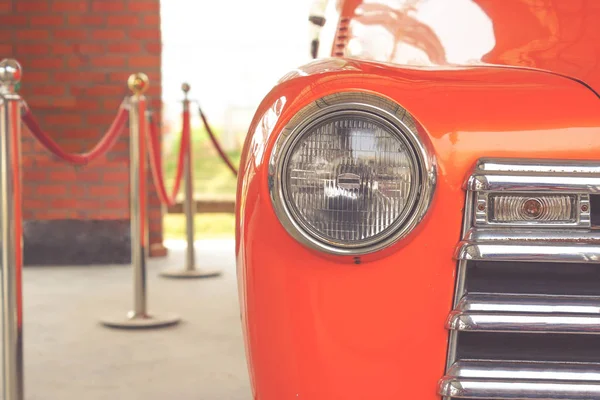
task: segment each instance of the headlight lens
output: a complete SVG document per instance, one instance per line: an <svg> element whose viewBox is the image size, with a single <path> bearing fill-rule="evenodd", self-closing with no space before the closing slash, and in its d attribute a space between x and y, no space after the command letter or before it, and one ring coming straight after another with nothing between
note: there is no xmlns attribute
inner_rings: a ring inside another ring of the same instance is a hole
<svg viewBox="0 0 600 400"><path fill-rule="evenodd" d="M358 247L382 235L399 224L416 192L415 159L407 144L390 125L368 113L342 113L326 116L307 128L292 147L283 169L284 197L295 218L316 237L343 247Z"/></svg>
<svg viewBox="0 0 600 400"><path fill-rule="evenodd" d="M276 213L289 233L303 243L330 253L352 255L366 254L383 248L409 233L423 217L430 203L435 181L434 162L416 132L414 121L406 111L391 101L369 94L349 92L326 97L306 107L290 122L275 144L270 163L271 194Z"/></svg>

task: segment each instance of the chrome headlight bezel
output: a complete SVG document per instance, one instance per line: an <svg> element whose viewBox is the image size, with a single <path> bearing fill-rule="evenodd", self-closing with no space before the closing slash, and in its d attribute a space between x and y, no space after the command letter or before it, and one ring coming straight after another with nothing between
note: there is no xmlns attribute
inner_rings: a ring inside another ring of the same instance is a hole
<svg viewBox="0 0 600 400"><path fill-rule="evenodd" d="M288 122L274 144L269 163L269 186L271 201L277 216L288 233L299 242L310 248L330 254L354 256L372 253L387 247L409 234L423 218L429 208L435 188L436 173L435 160L429 148L418 134L414 120L406 110L393 101L373 94L357 92L341 92L321 98L307 105ZM347 113L361 113L387 126L406 146L409 151L412 163L415 167L413 174L415 182L402 214L386 230L375 236L356 245L343 244L325 238L305 223L296 213L287 201L283 170L295 145L311 127L326 118Z"/></svg>

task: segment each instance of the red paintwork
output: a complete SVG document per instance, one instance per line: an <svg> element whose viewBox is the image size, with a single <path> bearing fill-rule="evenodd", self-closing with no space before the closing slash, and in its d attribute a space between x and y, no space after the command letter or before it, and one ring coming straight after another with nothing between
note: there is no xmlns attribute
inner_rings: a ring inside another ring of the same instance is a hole
<svg viewBox="0 0 600 400"><path fill-rule="evenodd" d="M478 158L485 157L576 159L600 159L600 103L596 93L576 81L550 73L515 68L473 67L435 69L412 69L367 62L331 59L312 63L288 75L262 102L250 127L240 167L237 200L236 250L242 319L254 398L260 400L282 400L437 399L437 381L443 375L446 357L447 335L444 325L451 307L456 264L453 254L460 236L464 202L463 183ZM333 256L326 257L301 245L288 235L277 219L270 202L267 178L268 162L274 142L284 125L306 104L331 93L351 90L373 92L396 101L410 112L420 124L420 133L431 146L437 160L438 181L432 205L427 215L410 236L390 247L385 253L363 258L361 265L354 265Z"/></svg>

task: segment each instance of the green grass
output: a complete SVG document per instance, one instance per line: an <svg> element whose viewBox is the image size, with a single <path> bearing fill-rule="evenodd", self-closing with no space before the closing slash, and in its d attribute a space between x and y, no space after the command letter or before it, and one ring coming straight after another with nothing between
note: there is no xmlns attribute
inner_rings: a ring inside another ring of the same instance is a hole
<svg viewBox="0 0 600 400"><path fill-rule="evenodd" d="M205 197L216 196L214 197L232 196L235 194L236 186L236 178L221 159L208 138L208 136L204 129L201 129L192 131L192 141L194 156L193 170L194 182L194 189L196 193ZM176 171L177 161L177 154L179 149L180 137L174 140L171 153L162 155L164 158L165 174L167 178L167 185L171 188ZM240 150L226 152L236 168L239 164L240 154ZM220 131L215 129L218 138L220 135Z"/></svg>
<svg viewBox="0 0 600 400"><path fill-rule="evenodd" d="M200 129L192 131L192 141L194 156L193 168L194 184L194 189L196 196L209 197L234 197L236 189L236 178L220 158L209 139L204 129ZM232 237L234 233L234 225L235 219L233 214L221 213L217 214L203 214L195 216L195 231L197 239ZM183 214L166 214L163 221L164 238L179 239L185 238L185 218ZM169 190L172 186L176 170L180 139L179 134L171 147L172 151L167 154L163 154L163 160L167 186ZM235 167L239 166L240 150L227 152ZM219 137L221 132L216 128L215 134ZM182 184L180 194L184 190Z"/></svg>

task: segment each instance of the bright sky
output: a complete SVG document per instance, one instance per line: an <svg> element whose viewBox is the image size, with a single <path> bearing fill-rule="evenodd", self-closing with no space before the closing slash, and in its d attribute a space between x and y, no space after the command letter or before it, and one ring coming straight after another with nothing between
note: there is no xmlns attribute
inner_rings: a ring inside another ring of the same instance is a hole
<svg viewBox="0 0 600 400"><path fill-rule="evenodd" d="M167 120L180 110L181 83L187 80L191 85L190 97L199 100L204 111L213 124L222 125L233 119L247 127L251 116L262 99L280 77L292 69L309 61L309 30L308 16L312 0L166 0L161 2L163 53L163 98ZM234 109L247 110L230 113Z"/></svg>

